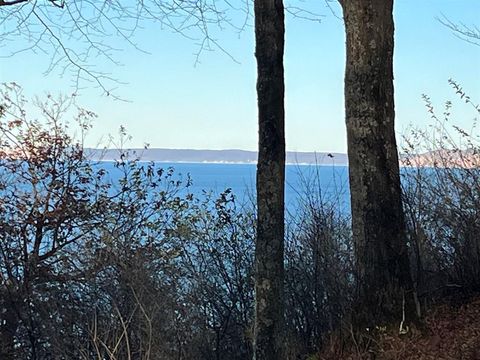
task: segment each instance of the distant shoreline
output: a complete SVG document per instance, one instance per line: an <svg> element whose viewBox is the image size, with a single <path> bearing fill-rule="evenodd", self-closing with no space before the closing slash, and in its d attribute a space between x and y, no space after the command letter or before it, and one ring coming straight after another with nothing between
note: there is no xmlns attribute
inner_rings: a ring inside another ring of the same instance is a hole
<svg viewBox="0 0 480 360"><path fill-rule="evenodd" d="M142 149L126 149L130 154L129 158L137 158L141 161L149 162L168 163L214 164L251 164L256 165L258 154L256 151L237 150L205 150L183 149L164 149L160 148ZM286 156L286 164L291 165L316 165L339 166L347 166L348 162L347 155L343 153L316 152L299 152L287 151ZM120 153L118 149L92 149L86 148L85 152L88 157L98 161L114 161L119 158Z"/></svg>
<svg viewBox="0 0 480 360"><path fill-rule="evenodd" d="M140 162L147 163L173 164L191 164L200 165L204 164L219 165L257 165L257 162L222 162L216 161L218 162L212 161L181 161L159 160L145 160L141 158L137 160ZM309 163L294 163L286 162L285 165L290 166L296 166L294 165L303 166L333 166L344 167L349 165L347 164L339 164L331 163L333 164ZM115 162L120 159L92 159L92 161L103 162Z"/></svg>
<svg viewBox="0 0 480 360"><path fill-rule="evenodd" d="M135 148L125 150L123 154L127 153L127 158L131 160L136 159L142 162L151 162L163 164L206 164L229 165L257 165L257 152L242 150L205 150L183 149L165 149L159 148L145 149ZM400 167L405 168L435 167L442 168L451 167L476 169L480 168L480 154L471 149L465 150L448 150L444 149L417 154L400 154L399 161ZM285 164L289 166L313 166L348 167L348 158L346 153L311 152L299 152L287 151ZM88 160L100 162L114 162L120 159L122 152L117 149L106 149L84 148L84 154ZM13 149L2 149L0 158L8 158L13 159L18 158L17 152Z"/></svg>

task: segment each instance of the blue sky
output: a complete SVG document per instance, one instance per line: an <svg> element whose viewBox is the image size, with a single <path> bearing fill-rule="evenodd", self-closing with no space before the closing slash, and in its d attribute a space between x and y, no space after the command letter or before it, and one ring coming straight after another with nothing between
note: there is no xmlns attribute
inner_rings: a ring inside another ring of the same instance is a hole
<svg viewBox="0 0 480 360"><path fill-rule="evenodd" d="M81 89L78 102L99 115L86 145L95 146L101 137L115 133L120 125L124 125L133 139L129 145L133 147L149 143L151 147L209 149L238 149L255 150L257 146L257 121L255 83L256 71L253 28L249 25L240 33L228 28L213 33L220 43L236 61L218 50L202 52L199 64L195 63L196 42L161 28L158 24L147 23L135 35L134 41L149 54L137 51L118 38L112 38L112 46L123 49L114 56L123 66L116 67L100 58L89 61L99 70L107 70L123 84L118 84L117 94L129 102L118 101L104 95L97 89L90 87ZM480 26L480 0L396 0L395 8L396 34L395 65L396 125L398 133L403 133L412 125L423 128L431 123L421 97L424 93L429 95L440 113L445 100L453 100L452 121L463 128L470 128L476 113L459 101L447 81L451 77L461 84L474 101L480 102L480 47L469 44L457 38L436 19L443 14L453 21ZM343 22L334 16L322 0L310 1L289 4L304 7L322 15L321 23L303 20L287 16L285 65L286 83L286 125L287 149L295 151L346 151L343 101L344 45ZM27 96L41 95L46 92L57 93L69 93L73 92L71 77L67 74L61 77L57 69L45 76L49 61L49 54L22 53L13 57L0 58L0 82L14 81L23 86ZM334 1L331 8L340 16L340 9ZM3 54L7 54L10 44L3 44ZM234 21L241 22L240 15L232 15Z"/></svg>

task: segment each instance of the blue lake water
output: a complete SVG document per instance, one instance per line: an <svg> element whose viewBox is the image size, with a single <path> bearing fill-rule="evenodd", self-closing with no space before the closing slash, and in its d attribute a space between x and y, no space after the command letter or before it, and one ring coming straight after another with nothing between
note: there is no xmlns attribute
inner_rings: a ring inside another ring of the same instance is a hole
<svg viewBox="0 0 480 360"><path fill-rule="evenodd" d="M230 187L239 201L248 201L255 198L255 188L256 164L228 164L206 163L157 163L156 166L164 168L173 167L176 175L185 177L189 175L192 181L189 191L195 195L202 195L203 191L217 194ZM286 177L285 200L287 209L292 209L298 205L298 201L302 199L306 193L316 194L317 198L320 194L325 200L338 202L343 209L348 209L349 203L348 180L348 167L344 166L293 165L286 165ZM109 170L113 168L114 164L110 163L104 167Z"/></svg>

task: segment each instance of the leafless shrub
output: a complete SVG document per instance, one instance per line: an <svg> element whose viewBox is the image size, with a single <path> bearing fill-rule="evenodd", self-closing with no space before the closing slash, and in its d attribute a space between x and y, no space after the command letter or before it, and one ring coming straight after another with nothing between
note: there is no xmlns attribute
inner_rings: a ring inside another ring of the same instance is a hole
<svg viewBox="0 0 480 360"><path fill-rule="evenodd" d="M478 235L480 230L480 144L475 121L471 131L467 131L451 124L451 103L447 101L442 117L437 115L428 97L424 96L425 103L434 123L430 132L414 130L406 138L403 179L405 208L410 232L410 240L413 256L414 274L420 294L425 298L436 298L453 291L467 294L480 291L480 240ZM449 83L461 99L472 108L476 117L480 112L480 108L476 106L457 83L450 79Z"/></svg>
<svg viewBox="0 0 480 360"><path fill-rule="evenodd" d="M338 173L338 169L332 167L325 177L331 179L327 184L317 167L312 167L312 171L297 174L301 180L298 189L298 203L293 208L287 229L286 250L286 317L288 333L288 346L291 358L298 358L301 354L312 353L324 346L329 336L347 322L353 291L353 252L348 207L345 177Z"/></svg>

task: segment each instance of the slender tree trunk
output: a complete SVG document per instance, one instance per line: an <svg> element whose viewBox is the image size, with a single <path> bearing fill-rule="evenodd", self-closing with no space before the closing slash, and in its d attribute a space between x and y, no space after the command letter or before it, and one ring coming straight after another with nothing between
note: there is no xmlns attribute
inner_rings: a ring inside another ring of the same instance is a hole
<svg viewBox="0 0 480 360"><path fill-rule="evenodd" d="M12 301L10 301L11 294L8 294L6 290L0 288L0 296L2 297L0 300L0 360L12 360L15 358L14 355L15 335L18 324L17 314L15 312L14 305Z"/></svg>
<svg viewBox="0 0 480 360"><path fill-rule="evenodd" d="M259 134L259 150L257 170L257 205L258 209L257 236L255 259L255 305L254 358L258 360L268 359L282 360L283 355L284 297L283 292L284 270L283 256L284 252L284 197L285 165L284 102L284 73L283 64L284 42L284 9L282 0L254 0L257 69L258 73L257 83Z"/></svg>
<svg viewBox="0 0 480 360"><path fill-rule="evenodd" d="M398 156L394 128L394 116L393 57L394 41L393 0L340 0L343 8L346 31L346 49L347 55L345 79L345 101L353 232L356 253L358 284L356 317L357 324L364 327L402 319L404 312L407 319L412 317L412 284L406 239L405 221L402 205Z"/></svg>

